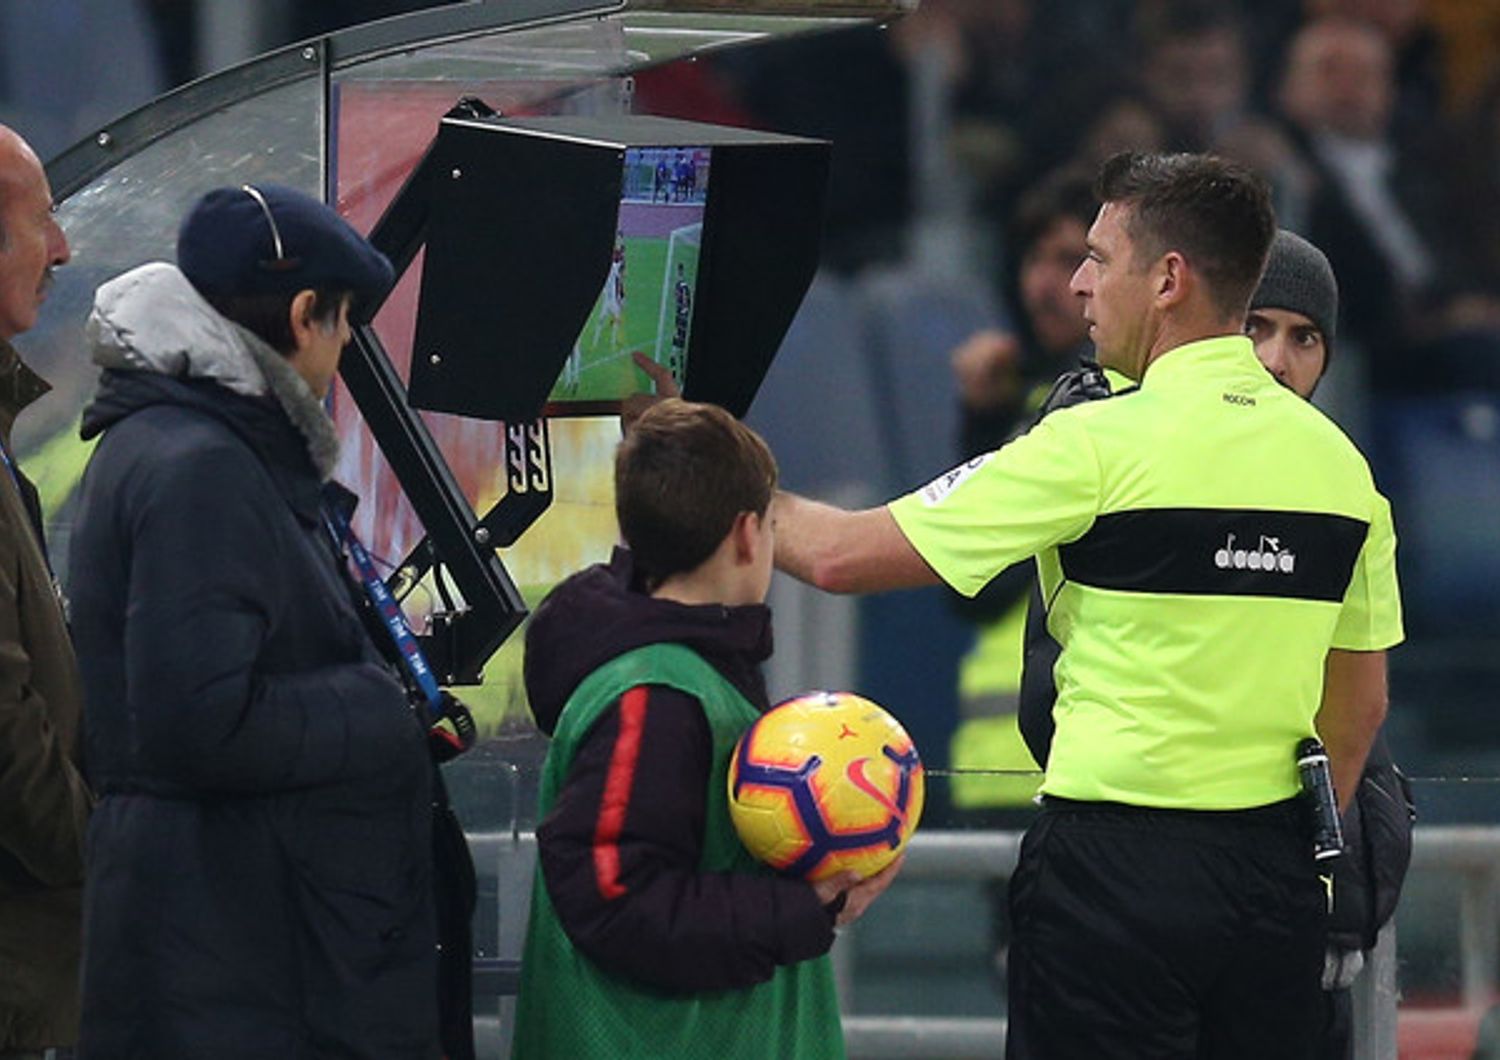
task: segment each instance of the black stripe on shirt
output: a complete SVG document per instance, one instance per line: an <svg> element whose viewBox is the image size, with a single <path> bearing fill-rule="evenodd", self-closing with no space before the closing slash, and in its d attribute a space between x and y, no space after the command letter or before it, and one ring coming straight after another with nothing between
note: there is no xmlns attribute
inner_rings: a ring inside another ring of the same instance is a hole
<svg viewBox="0 0 1500 1060"><path fill-rule="evenodd" d="M1103 513L1081 539L1058 548L1063 571L1068 580L1097 588L1164 594L1253 596L1337 602L1343 599L1369 528L1366 522L1334 514L1244 509L1169 508Z"/></svg>

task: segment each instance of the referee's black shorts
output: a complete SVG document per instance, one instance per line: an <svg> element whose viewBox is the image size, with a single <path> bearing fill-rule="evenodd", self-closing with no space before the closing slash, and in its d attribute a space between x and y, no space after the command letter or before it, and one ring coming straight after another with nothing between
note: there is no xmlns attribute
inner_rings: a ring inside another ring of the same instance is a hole
<svg viewBox="0 0 1500 1060"><path fill-rule="evenodd" d="M1298 1060L1316 1057L1322 1021L1321 977L1328 895L1317 875L1303 819L1295 801L1245 811L1209 812L1161 810L1051 799L1025 837L1009 895L1015 933L1009 956L1008 1060L1223 1060Z"/></svg>

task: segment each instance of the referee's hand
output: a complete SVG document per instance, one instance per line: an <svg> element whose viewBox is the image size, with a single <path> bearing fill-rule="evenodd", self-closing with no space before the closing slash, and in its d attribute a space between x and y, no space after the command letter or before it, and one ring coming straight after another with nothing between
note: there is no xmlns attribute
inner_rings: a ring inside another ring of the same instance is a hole
<svg viewBox="0 0 1500 1060"><path fill-rule="evenodd" d="M663 398L681 397L681 390L669 369L640 351L632 351L631 356L634 362L653 382L655 394L631 394L623 400L620 413L622 433L627 432L633 424L644 412Z"/></svg>

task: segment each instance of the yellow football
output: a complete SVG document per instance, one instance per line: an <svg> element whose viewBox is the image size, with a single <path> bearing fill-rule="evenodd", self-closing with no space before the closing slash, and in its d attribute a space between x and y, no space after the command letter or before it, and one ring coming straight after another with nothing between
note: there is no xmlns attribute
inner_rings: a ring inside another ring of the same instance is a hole
<svg viewBox="0 0 1500 1060"><path fill-rule="evenodd" d="M776 705L745 732L735 747L728 778L731 817L742 842L754 856L786 874L816 880L848 869L866 878L896 859L919 822L924 798L924 772L913 742L896 719L876 703L848 692L812 692Z"/></svg>

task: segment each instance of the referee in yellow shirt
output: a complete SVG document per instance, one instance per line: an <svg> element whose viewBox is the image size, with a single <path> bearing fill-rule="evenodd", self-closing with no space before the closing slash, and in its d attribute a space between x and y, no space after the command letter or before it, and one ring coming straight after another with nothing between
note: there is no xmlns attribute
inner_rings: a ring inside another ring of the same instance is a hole
<svg viewBox="0 0 1500 1060"><path fill-rule="evenodd" d="M1402 639L1390 511L1357 448L1321 412L1275 381L1258 362L1242 325L1276 226L1264 181L1240 166L1207 156L1120 154L1103 165L1096 188L1102 205L1073 284L1102 364L1140 383L1123 395L1055 412L1024 436L883 507L851 513L787 494L776 499L777 565L829 591L866 591L943 582L971 595L1009 564L1036 554L1050 630L1061 645L1054 735L1039 820L1028 833L1010 891L1016 934L1010 957L1008 1057L1017 1058L1311 1058L1317 1049L1326 898L1299 803L1295 747L1315 733L1327 744L1341 801L1352 793L1386 705L1385 650Z"/></svg>

